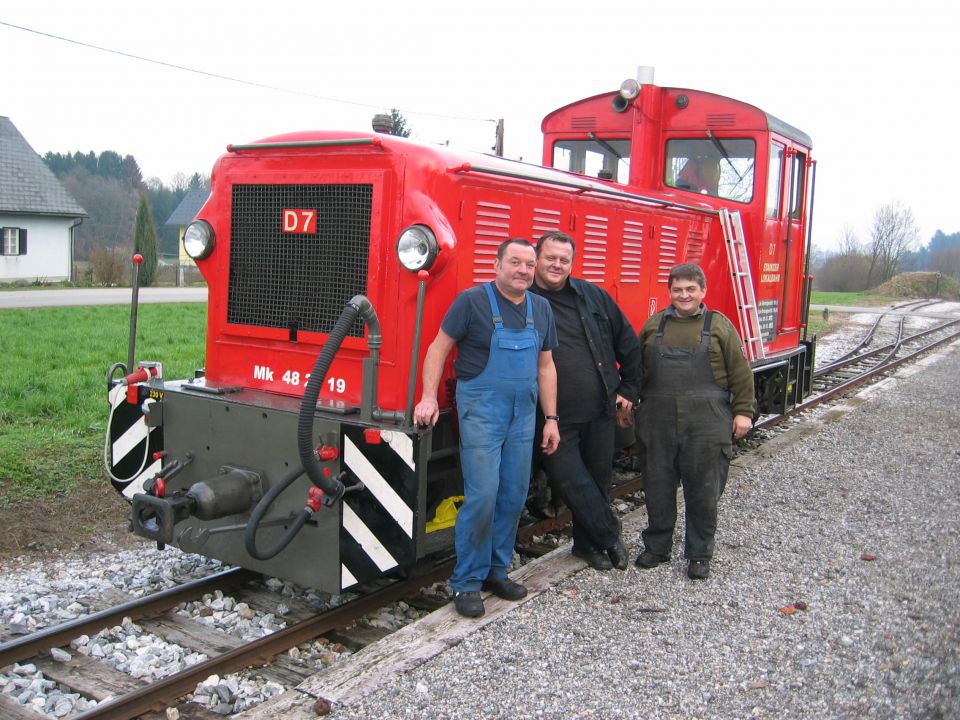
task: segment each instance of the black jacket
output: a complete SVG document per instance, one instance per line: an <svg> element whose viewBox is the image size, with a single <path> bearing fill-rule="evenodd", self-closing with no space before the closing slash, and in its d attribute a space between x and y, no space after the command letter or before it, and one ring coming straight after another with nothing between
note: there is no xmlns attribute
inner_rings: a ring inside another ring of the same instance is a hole
<svg viewBox="0 0 960 720"><path fill-rule="evenodd" d="M577 296L577 304L594 363L598 370L607 396L605 405L611 415L615 410L615 400L617 393L635 404L638 400L642 377L641 348L636 335L629 321L611 296L603 288L578 278L569 277L568 281ZM542 295L541 289L534 282L529 291Z"/></svg>

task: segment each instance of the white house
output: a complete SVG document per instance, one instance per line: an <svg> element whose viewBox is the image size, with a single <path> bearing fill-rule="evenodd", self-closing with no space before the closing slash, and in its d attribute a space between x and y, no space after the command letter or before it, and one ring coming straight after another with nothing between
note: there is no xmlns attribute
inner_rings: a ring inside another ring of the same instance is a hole
<svg viewBox="0 0 960 720"><path fill-rule="evenodd" d="M0 282L10 283L19 280L37 280L48 282L69 280L71 275L74 228L88 215L26 141L8 117L0 116Z"/></svg>

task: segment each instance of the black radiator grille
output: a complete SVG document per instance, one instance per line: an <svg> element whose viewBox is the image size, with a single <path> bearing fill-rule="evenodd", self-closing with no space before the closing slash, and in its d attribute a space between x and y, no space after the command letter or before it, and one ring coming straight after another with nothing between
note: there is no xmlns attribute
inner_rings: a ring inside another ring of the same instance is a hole
<svg viewBox="0 0 960 720"><path fill-rule="evenodd" d="M372 188L370 184L290 185L257 185L234 185L232 200L232 226L228 310L228 323L286 329L294 340L298 331L330 332L348 300L359 294L366 295ZM285 209L316 210L316 231L311 233L284 233L281 218ZM350 336L363 337L363 322L359 321L351 328Z"/></svg>

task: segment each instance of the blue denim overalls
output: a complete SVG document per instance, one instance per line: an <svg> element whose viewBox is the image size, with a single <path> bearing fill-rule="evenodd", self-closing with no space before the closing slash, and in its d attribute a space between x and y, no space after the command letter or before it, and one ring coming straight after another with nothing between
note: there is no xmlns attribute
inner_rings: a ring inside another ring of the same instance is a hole
<svg viewBox="0 0 960 720"><path fill-rule="evenodd" d="M514 548L518 523L528 493L538 390L538 364L541 340L534 326L533 298L527 293L526 326L522 329L504 329L492 283L485 285L494 322L487 365L477 377L457 382L456 397L460 429L460 448L465 500L457 516L455 528L456 566L449 583L456 592L478 591L485 579L503 579L506 575Z"/></svg>

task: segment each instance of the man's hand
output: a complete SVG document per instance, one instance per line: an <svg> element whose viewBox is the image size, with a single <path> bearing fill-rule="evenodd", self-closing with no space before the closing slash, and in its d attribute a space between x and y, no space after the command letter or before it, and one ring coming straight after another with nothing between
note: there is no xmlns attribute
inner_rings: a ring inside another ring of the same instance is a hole
<svg viewBox="0 0 960 720"><path fill-rule="evenodd" d="M619 427L624 428L629 427L633 425L633 417L632 412L634 403L618 394L616 397L616 423Z"/></svg>
<svg viewBox="0 0 960 720"><path fill-rule="evenodd" d="M733 420L732 430L734 437L738 440L744 437L752 428L752 418L744 415L736 415Z"/></svg>
<svg viewBox="0 0 960 720"><path fill-rule="evenodd" d="M557 421L553 420L546 420L544 424L541 446L543 453L549 455L554 453L559 446L560 438Z"/></svg>
<svg viewBox="0 0 960 720"><path fill-rule="evenodd" d="M436 398L425 397L415 406L413 414L413 421L416 426L422 427L435 425L439 417L439 407Z"/></svg>

